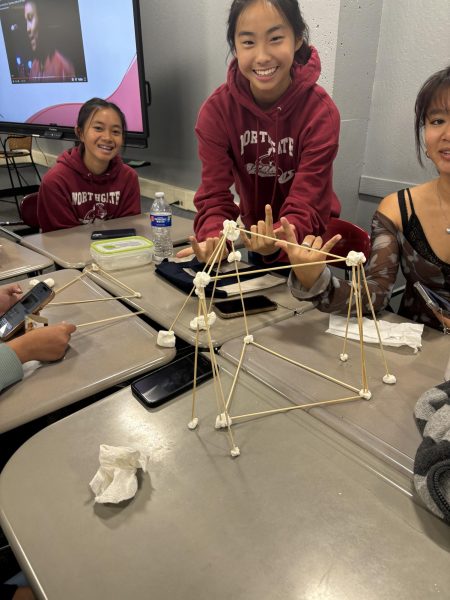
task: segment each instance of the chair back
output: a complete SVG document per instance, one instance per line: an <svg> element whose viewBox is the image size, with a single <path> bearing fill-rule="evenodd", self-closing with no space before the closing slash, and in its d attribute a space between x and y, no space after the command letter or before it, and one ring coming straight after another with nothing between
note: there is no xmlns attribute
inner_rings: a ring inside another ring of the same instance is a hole
<svg viewBox="0 0 450 600"><path fill-rule="evenodd" d="M7 150L14 152L20 151L24 151L28 154L31 153L32 145L32 136L19 136L13 135L15 136L8 136L6 140L6 146Z"/></svg>
<svg viewBox="0 0 450 600"><path fill-rule="evenodd" d="M369 256L371 249L370 235L365 230L350 222L337 218L330 218L326 231L322 237L324 242L329 241L335 234L340 234L343 238L332 248L331 253L346 257L350 251L363 252L367 260ZM351 268L346 265L345 261L333 263L334 266L348 270Z"/></svg>
<svg viewBox="0 0 450 600"><path fill-rule="evenodd" d="M20 204L20 215L23 221L27 226L32 227L39 228L39 224L37 212L37 206L38 192L34 192L23 197Z"/></svg>

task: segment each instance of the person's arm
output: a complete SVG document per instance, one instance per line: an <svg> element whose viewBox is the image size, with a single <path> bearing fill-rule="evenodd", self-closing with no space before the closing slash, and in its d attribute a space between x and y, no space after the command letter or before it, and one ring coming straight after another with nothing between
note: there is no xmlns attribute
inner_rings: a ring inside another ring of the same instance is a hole
<svg viewBox="0 0 450 600"><path fill-rule="evenodd" d="M194 222L194 230L197 241L202 242L208 238L218 237L222 228L224 220L236 220L239 215L239 208L235 203L230 189L234 182L233 169L233 164L230 154L230 143L225 126L222 121L222 115L218 113L213 102L206 101L200 111L195 130L198 142L198 150L200 159L202 163L201 184L193 200L197 211Z"/></svg>
<svg viewBox="0 0 450 600"><path fill-rule="evenodd" d="M373 219L371 236L372 250L365 267L365 272L370 295L375 311L383 309L389 301L396 278L399 265L399 245L397 239L397 231L395 225L381 213L376 212ZM304 280L304 286L294 274L305 267L299 267L296 271L292 272L288 281L292 294L296 297L303 300L312 300L317 303L317 308L324 312L334 312L347 313L351 282L332 276L327 267L311 280ZM310 261L324 260L323 256L313 250L321 248L321 240L315 245L316 237L312 236L304 239L313 245L312 250L306 249ZM290 255L291 265L302 261L297 251L293 250ZM364 289L363 291L363 309L366 314L370 312L370 306ZM280 247L283 247L283 242L279 242ZM285 250L289 253L287 246Z"/></svg>
<svg viewBox="0 0 450 600"><path fill-rule="evenodd" d="M141 210L140 189L137 173L130 167L126 165L123 165L123 172L124 184L122 188L118 207L114 217L122 217L140 214Z"/></svg>
<svg viewBox="0 0 450 600"><path fill-rule="evenodd" d="M290 224L294 225L300 243L307 234L321 235L325 230L331 214L338 216L340 205L332 187L333 164L338 149L340 122L338 110L330 100L318 106L301 140L302 146L300 157L292 184L279 213L279 218L286 217ZM278 221L273 224L274 229L280 228L281 223Z"/></svg>
<svg viewBox="0 0 450 600"><path fill-rule="evenodd" d="M13 350L22 364L32 360L44 361L45 362L58 360L63 357L69 343L71 335L76 329L75 325L63 322L58 324L34 329L5 343L5 345Z"/></svg>
<svg viewBox="0 0 450 600"><path fill-rule="evenodd" d="M37 210L40 229L44 232L73 227L80 224L78 217L71 203L71 196L70 191L60 175L54 176L51 169L43 179L39 189Z"/></svg>
<svg viewBox="0 0 450 600"><path fill-rule="evenodd" d="M61 323L54 325L35 329L0 345L0 391L22 379L23 375L23 371L22 364L32 360L45 361L45 362L58 360L63 357L69 343L71 335L76 329L75 325L67 323Z"/></svg>
<svg viewBox="0 0 450 600"><path fill-rule="evenodd" d="M13 349L6 343L2 343L0 346L0 392L7 387L21 380L23 376L23 370L22 363Z"/></svg>

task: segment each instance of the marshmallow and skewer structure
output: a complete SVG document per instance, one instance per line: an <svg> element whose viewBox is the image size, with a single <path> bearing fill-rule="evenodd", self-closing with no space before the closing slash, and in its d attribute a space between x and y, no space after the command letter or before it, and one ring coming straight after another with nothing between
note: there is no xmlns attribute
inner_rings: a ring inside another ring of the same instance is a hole
<svg viewBox="0 0 450 600"><path fill-rule="evenodd" d="M235 250L234 243L240 236L241 231L252 236L259 236L276 242L276 238L238 228L237 222L225 220L223 226L223 230L218 244L203 270L196 275L192 289L168 331L160 332L162 341L169 336L171 343L175 344L174 326L186 306L189 299L195 294L198 299L197 316L191 320L191 327L197 331L195 349L194 378L191 418L187 427L192 430L197 428L199 421L196 411L196 368L199 349L198 337L201 330L206 332L212 365L218 414L214 425L216 429L226 429L229 443L230 455L234 458L240 455L240 450L235 441L232 431L233 423L269 415L320 406L360 400L371 400L372 394L369 390L364 348L362 289L365 291L375 325L384 369L383 382L391 385L396 383L396 378L389 371L384 351L379 327L371 299L363 266L366 260L363 253L351 251L346 257L314 249L316 253L323 255L323 260L312 263L304 263L282 267L288 269L295 267L307 268L314 264L329 264L344 260L351 269L351 281L346 328L343 345L343 349L338 358L345 363L349 358L347 349L348 335L348 327L353 301L355 306L359 332L359 343L361 367L361 380L358 386L341 381L259 344L250 333L248 325L239 273L238 263L241 258L240 252ZM246 350L251 345L291 363L298 367L337 384L350 391L345 397L306 404L293 405L282 408L243 414L231 415L232 400L238 381ZM242 349L230 390L226 399L221 385L219 369L209 329L214 325L216 315L210 310L218 280L236 276L242 305L244 333ZM228 262L235 262L235 271L224 274L212 274L214 264L220 264L226 255L227 243L231 248L228 257ZM205 295L205 288L209 283L213 283L213 290L208 307ZM272 271L276 268L267 267L250 271L246 271L246 275ZM276 266L278 272L281 266Z"/></svg>

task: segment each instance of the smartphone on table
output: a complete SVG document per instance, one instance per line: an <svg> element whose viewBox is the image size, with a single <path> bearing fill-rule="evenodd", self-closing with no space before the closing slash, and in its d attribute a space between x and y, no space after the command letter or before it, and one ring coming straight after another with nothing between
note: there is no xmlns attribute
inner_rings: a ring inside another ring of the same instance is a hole
<svg viewBox="0 0 450 600"><path fill-rule="evenodd" d="M245 311L247 315L276 310L277 308L277 304L264 295L255 295L257 296L244 297L244 301ZM234 298L236 299L229 300L217 301L213 303L214 310L221 318L233 318L243 316L243 310L241 298Z"/></svg>
<svg viewBox="0 0 450 600"><path fill-rule="evenodd" d="M40 282L9 308L4 314L0 316L0 340L5 342L24 327L26 315L34 314L41 309L54 298L55 294L53 290L43 282Z"/></svg>
<svg viewBox="0 0 450 600"><path fill-rule="evenodd" d="M415 282L414 286L428 307L437 311L447 318L450 318L450 302L419 282Z"/></svg>
<svg viewBox="0 0 450 600"><path fill-rule="evenodd" d="M195 353L189 353L157 369L135 381L131 385L131 389L134 396L146 406L151 408L159 406L174 397L188 390L193 388L194 380ZM198 352L196 379L197 385L213 377L213 373L211 361L202 354Z"/></svg>
<svg viewBox="0 0 450 600"><path fill-rule="evenodd" d="M112 239L132 236L136 236L136 228L124 228L122 229L96 230L92 232L91 237L92 240L97 240Z"/></svg>

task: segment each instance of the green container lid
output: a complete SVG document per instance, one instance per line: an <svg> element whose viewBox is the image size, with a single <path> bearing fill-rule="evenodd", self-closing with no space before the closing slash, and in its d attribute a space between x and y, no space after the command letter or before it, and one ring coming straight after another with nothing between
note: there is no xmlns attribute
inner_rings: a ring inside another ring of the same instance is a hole
<svg viewBox="0 0 450 600"><path fill-rule="evenodd" d="M153 253L153 242L141 236L130 236L128 237L118 238L107 240L96 241L91 243L90 248L99 254L106 257L110 256L129 255L133 253L140 253L143 251L149 251Z"/></svg>

